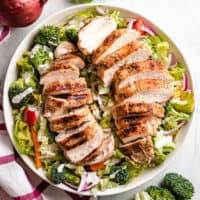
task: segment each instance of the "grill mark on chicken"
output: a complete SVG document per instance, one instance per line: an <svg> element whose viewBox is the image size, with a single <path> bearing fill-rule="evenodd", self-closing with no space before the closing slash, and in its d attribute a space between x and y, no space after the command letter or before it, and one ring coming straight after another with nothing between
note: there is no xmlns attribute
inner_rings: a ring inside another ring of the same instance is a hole
<svg viewBox="0 0 200 200"><path fill-rule="evenodd" d="M51 83L44 87L43 92L43 94L49 94L53 95L67 93L77 92L87 88L87 84L84 78L78 78L80 79L73 80L57 81Z"/></svg>
<svg viewBox="0 0 200 200"><path fill-rule="evenodd" d="M122 116L133 115L140 115L150 113L148 114L154 115L160 118L163 118L164 116L164 112L165 112L164 108L160 104L154 103L146 103L140 102L136 103L132 102L126 102L128 103L123 103L115 106L112 112L115 119L116 118L119 116L124 117Z"/></svg>

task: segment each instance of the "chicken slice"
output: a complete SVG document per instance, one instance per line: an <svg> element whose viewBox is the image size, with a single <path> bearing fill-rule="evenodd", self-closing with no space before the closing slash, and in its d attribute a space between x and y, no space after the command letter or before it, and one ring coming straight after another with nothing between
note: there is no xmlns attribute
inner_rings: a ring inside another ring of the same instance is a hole
<svg viewBox="0 0 200 200"><path fill-rule="evenodd" d="M115 119L120 116L121 117L123 117L129 115L153 115L159 118L163 118L164 116L165 111L162 105L155 103L146 103L140 102L136 103L132 102L126 102L128 103L123 103L119 104L114 107L112 112L113 116Z"/></svg>
<svg viewBox="0 0 200 200"><path fill-rule="evenodd" d="M73 80L68 80L60 81L58 80L45 85L43 89L43 94L53 95L68 94L78 92L87 88L87 84L85 78L81 78Z"/></svg>
<svg viewBox="0 0 200 200"><path fill-rule="evenodd" d="M56 59L57 59L67 54L74 53L72 52L77 52L78 50L73 43L72 43L68 41L64 41L60 43L56 48L54 52L54 55Z"/></svg>
<svg viewBox="0 0 200 200"><path fill-rule="evenodd" d="M137 140L131 143L124 145L123 145L120 147L126 155L128 155L131 159L137 163L143 164L147 163L148 165L154 158L154 151L153 144L152 140L150 136L140 139Z"/></svg>
<svg viewBox="0 0 200 200"><path fill-rule="evenodd" d="M103 59L107 56L119 49L125 45L131 42L136 40L141 35L136 31L128 29L116 29L118 30L114 30L104 41L98 49L94 52L93 59L93 63L96 64L97 64Z"/></svg>
<svg viewBox="0 0 200 200"><path fill-rule="evenodd" d="M115 84L120 88L124 87L129 83L142 79L153 77L157 78L159 75L160 74L164 73L163 77L168 79L172 79L172 77L168 75L166 67L161 61L155 60L145 60L143 61L135 62L128 64L127 64L122 67L115 73L114 80Z"/></svg>
<svg viewBox="0 0 200 200"><path fill-rule="evenodd" d="M88 89L75 93L73 93L62 98L58 96L56 97L55 97L48 95L45 101L44 112L44 117L47 117L51 122L51 119L62 115L72 108L83 106L83 105L92 103L93 99L92 100L92 95L90 89Z"/></svg>
<svg viewBox="0 0 200 200"><path fill-rule="evenodd" d="M134 41L136 42L132 42L125 45L121 48L109 55L104 58L98 65L98 75L103 82L104 84L104 86L109 86L111 83L115 73L117 73L115 72L121 68L119 67L121 67L127 63L131 63L148 59L151 54L151 51L143 42L139 41Z"/></svg>
<svg viewBox="0 0 200 200"><path fill-rule="evenodd" d="M73 54L67 54L65 55L64 55L55 60L52 66L52 68L57 68L57 69L64 65L64 66L67 65L72 64L76 66L77 68L81 69L85 67L85 63L82 58L77 55Z"/></svg>
<svg viewBox="0 0 200 200"><path fill-rule="evenodd" d="M53 118L50 122L50 129L53 131L57 132L69 129L74 128L79 126L85 122L91 119L91 114L89 108L86 106L79 108L74 110L70 112L65 115L57 117L58 118Z"/></svg>
<svg viewBox="0 0 200 200"><path fill-rule="evenodd" d="M88 121L87 121L81 125L77 127L67 130L59 131L57 136L56 136L55 140L57 143L62 145L65 144L68 139L72 137L78 133L84 132L84 131L88 129L88 127L94 126L97 125L93 123L97 123L96 122L92 116L90 119L88 117Z"/></svg>
<svg viewBox="0 0 200 200"><path fill-rule="evenodd" d="M161 120L155 117L148 117L150 118L146 121L147 122L142 124L136 125L130 125L126 128L120 128L117 132L117 134L122 142L125 144L127 143L146 136L154 136L156 134L157 130L158 127L161 121Z"/></svg>
<svg viewBox="0 0 200 200"><path fill-rule="evenodd" d="M103 132L101 128L97 125L96 126L92 128L94 129L95 127L94 133L95 133L93 137L89 140L79 145L74 148L70 149L71 150L64 149L64 153L65 157L71 161L73 163L78 163L94 151L100 145L101 145L103 138Z"/></svg>
<svg viewBox="0 0 200 200"><path fill-rule="evenodd" d="M45 85L50 84L48 83L54 82L58 80L60 81L64 81L70 79L78 79L79 77L79 70L75 65L69 64L64 66L59 69L54 68L50 68L50 70L48 72L41 76L40 80L40 84Z"/></svg>
<svg viewBox="0 0 200 200"><path fill-rule="evenodd" d="M124 103L132 102L133 103L166 103L169 99L173 97L174 93L174 92L173 88L168 88L166 89L158 89L146 91L139 92L136 94L124 100Z"/></svg>
<svg viewBox="0 0 200 200"><path fill-rule="evenodd" d="M149 121L154 121L155 119L155 117L154 116L144 115L131 115L123 117L118 117L115 119L115 123L116 127L120 130L121 129L129 129L131 127L138 125L147 123ZM158 119L157 121L159 122Z"/></svg>
<svg viewBox="0 0 200 200"><path fill-rule="evenodd" d="M106 16L101 16L103 17L98 17L94 19L87 24L83 27L81 29L79 32L78 37L78 46L82 53L86 55L92 54L101 44L104 40L111 32L117 28L117 25L113 18Z"/></svg>
<svg viewBox="0 0 200 200"><path fill-rule="evenodd" d="M92 122L94 123L88 123L88 124L85 128L78 132L74 132L74 134L67 134L64 140L63 140L59 143L67 150L69 150L75 148L80 145L92 139L96 133L96 126L97 126L96 122Z"/></svg>
<svg viewBox="0 0 200 200"><path fill-rule="evenodd" d="M117 101L120 102L127 98L136 94L140 92L150 91L151 90L164 89L168 89L170 87L169 83L171 82L161 79L141 79L143 80L139 80L122 88L117 91L115 96Z"/></svg>
<svg viewBox="0 0 200 200"><path fill-rule="evenodd" d="M108 135L104 135L104 138L100 146L94 151L83 160L79 163L82 165L92 165L104 162L109 159L112 155L114 150L114 139L113 135L109 134Z"/></svg>

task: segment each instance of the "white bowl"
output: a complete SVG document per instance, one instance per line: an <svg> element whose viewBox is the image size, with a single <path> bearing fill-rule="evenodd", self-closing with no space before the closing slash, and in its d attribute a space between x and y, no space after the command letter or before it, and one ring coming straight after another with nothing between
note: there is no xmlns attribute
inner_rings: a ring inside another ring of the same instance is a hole
<svg viewBox="0 0 200 200"><path fill-rule="evenodd" d="M75 6L64 9L49 17L33 29L24 39L18 47L13 56L10 62L7 72L5 80L3 97L3 101L4 115L6 126L11 140L15 148L21 157L31 170L35 172L40 177L56 187L74 193L82 195L92 195L89 191L82 192L78 192L63 184L56 185L50 182L47 178L43 170L37 170L32 160L28 156L20 154L15 143L13 135L13 121L12 110L11 106L9 102L8 94L8 90L10 85L16 78L16 64L17 60L21 57L24 51L30 48L33 39L35 35L40 27L46 24L54 24L58 23L63 20L68 16L80 11L96 6L98 6L94 4L84 4L86 5ZM178 136L177 141L177 148L169 155L167 160L162 164L155 168L146 170L136 178L130 183L126 185L120 186L116 188L110 189L104 191L100 191L96 194L99 196L102 196L118 194L135 188L142 185L156 176L163 171L173 158L177 152L181 147L185 139L188 132L189 126L190 128L191 121L184 126L181 132ZM144 18L147 23L160 35L170 43L171 48L175 55L178 61L188 68L188 72L190 84L190 88L192 89L192 82L187 64L182 55L180 51L177 47L167 35L155 25L147 19L140 15L132 11L117 7L104 5L104 7L110 9L119 10L122 16L131 18L131 17L135 18L140 17Z"/></svg>

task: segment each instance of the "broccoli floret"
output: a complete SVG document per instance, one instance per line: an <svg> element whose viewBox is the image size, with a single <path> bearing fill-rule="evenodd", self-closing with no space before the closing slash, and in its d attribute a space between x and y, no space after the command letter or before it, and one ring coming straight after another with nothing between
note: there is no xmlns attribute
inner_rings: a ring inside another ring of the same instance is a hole
<svg viewBox="0 0 200 200"><path fill-rule="evenodd" d="M73 43L77 43L78 39L78 32L76 28L70 28L66 30L66 33L67 39Z"/></svg>
<svg viewBox="0 0 200 200"><path fill-rule="evenodd" d="M147 191L150 196L155 200L176 200L172 193L168 190L167 189L154 186L149 186L151 187L147 188Z"/></svg>
<svg viewBox="0 0 200 200"><path fill-rule="evenodd" d="M166 188L172 192L177 199L186 200L191 199L194 193L194 187L192 183L187 179L180 175L176 173L169 173L167 174L166 174L162 183L162 187Z"/></svg>
<svg viewBox="0 0 200 200"><path fill-rule="evenodd" d="M128 171L127 166L112 166L110 170L110 179L114 182L119 183L117 184L122 185L128 182L129 176L129 175Z"/></svg>
<svg viewBox="0 0 200 200"><path fill-rule="evenodd" d="M55 162L50 168L49 166L47 177L48 175L48 177L53 183L57 184L61 183L66 182L76 185L79 185L80 183L80 177L77 176L73 174L72 173L69 169L64 166L63 167L63 168L60 173L58 170L58 168L61 164L59 162Z"/></svg>
<svg viewBox="0 0 200 200"><path fill-rule="evenodd" d="M52 49L54 49L60 42L64 37L65 33L61 28L52 25L48 25L43 27L39 30L39 32L34 39L34 44L38 44L45 45Z"/></svg>
<svg viewBox="0 0 200 200"><path fill-rule="evenodd" d="M177 127L178 123L182 121L188 121L190 119L190 115L189 115L185 113L176 111L171 103L169 103L166 108L166 116L164 120L162 126L165 128L163 129L169 130L174 128Z"/></svg>
<svg viewBox="0 0 200 200"><path fill-rule="evenodd" d="M50 64L53 59L53 54L51 50L46 46L43 46L38 44L36 45L35 45L31 51L30 55L30 59L32 63L36 69L39 73L40 74L42 74L46 72L50 66Z"/></svg>
<svg viewBox="0 0 200 200"><path fill-rule="evenodd" d="M32 93L33 91L32 87L30 87L27 85L25 85L24 80L21 78L18 79L11 84L9 89L8 94L10 101L14 109L15 108L20 108L28 104L32 97ZM20 95L18 94L23 94L21 99L19 100L18 98L16 101L16 95ZM25 90L27 91L26 93L28 94L24 94Z"/></svg>

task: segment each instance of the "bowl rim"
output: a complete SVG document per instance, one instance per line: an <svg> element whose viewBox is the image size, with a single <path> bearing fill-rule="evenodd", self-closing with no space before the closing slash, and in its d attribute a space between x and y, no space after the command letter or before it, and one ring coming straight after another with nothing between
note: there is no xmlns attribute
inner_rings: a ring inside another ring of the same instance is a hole
<svg viewBox="0 0 200 200"><path fill-rule="evenodd" d="M3 93L3 110L6 110L7 107L12 107L8 101L7 103L8 97L8 86L7 84L9 76L9 69L15 66L17 60L14 58L19 54L18 49L21 49L26 41L26 40L30 41L31 36L49 21L54 21L56 16L63 15L63 18L69 16L67 15L63 14L68 12L66 11L71 11L78 12L78 10L82 10L87 9L98 6L102 6L111 9L123 11L125 13L130 13L137 16L141 17L159 31L159 35L163 35L173 46L177 52L187 68L192 91L194 91L193 87L193 83L190 71L187 63L180 49L178 48L176 43L161 29L153 22L147 18L131 9L128 9L123 7L110 5L111 4L99 3L95 3L89 4L76 5L70 6L55 12L55 13L42 20L30 31L28 33L24 38L19 44L16 49L9 63L6 73L4 82ZM154 170L151 174L147 176L145 180L141 181L134 185L130 185L130 183L126 185L116 187L112 189L108 189L105 191L98 191L94 196L104 196L115 195L123 193L137 188L145 184L154 178L158 176L161 172L167 168L167 167L172 161L176 156L185 142L191 127L195 113L195 109L190 120L185 127L186 131L185 135L182 141L179 145L168 157L165 162L158 166L154 168ZM20 153L14 140L12 136L13 134L12 128L10 128L9 122L9 118L7 112L3 112L4 117L7 130L13 146L21 158L28 167L34 174L38 176L43 180L47 181L47 182L55 187L75 194L87 196L93 196L94 194L89 191L79 192L74 190L67 186L62 187L63 184L56 185L47 179L46 175L44 176L40 173L45 173L41 169L37 170L35 167L31 166L29 161L31 160L29 157ZM135 182L133 180L131 183Z"/></svg>

